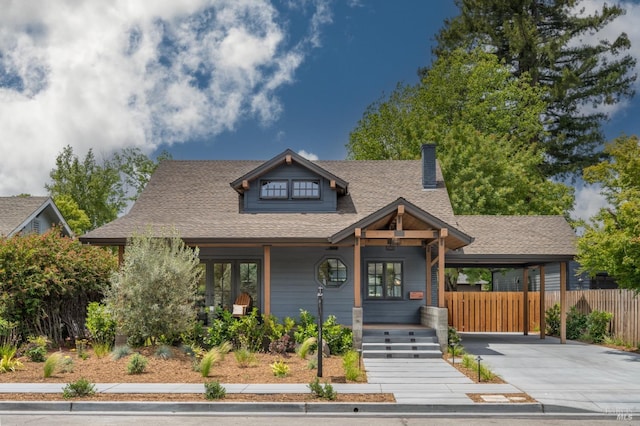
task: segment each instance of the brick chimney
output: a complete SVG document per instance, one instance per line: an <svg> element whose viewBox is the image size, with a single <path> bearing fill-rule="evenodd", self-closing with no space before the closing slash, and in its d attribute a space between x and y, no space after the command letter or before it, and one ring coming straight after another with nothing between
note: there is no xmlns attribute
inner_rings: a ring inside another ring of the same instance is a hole
<svg viewBox="0 0 640 426"><path fill-rule="evenodd" d="M424 144L421 146L422 151L422 184L424 189L432 189L436 188L436 145L432 143Z"/></svg>

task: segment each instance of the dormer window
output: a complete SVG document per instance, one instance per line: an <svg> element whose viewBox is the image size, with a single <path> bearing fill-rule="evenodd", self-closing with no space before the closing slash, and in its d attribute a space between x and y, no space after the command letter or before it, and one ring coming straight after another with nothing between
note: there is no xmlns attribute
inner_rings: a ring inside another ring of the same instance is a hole
<svg viewBox="0 0 640 426"><path fill-rule="evenodd" d="M265 199L288 199L288 180L262 180L261 183L260 198Z"/></svg>
<svg viewBox="0 0 640 426"><path fill-rule="evenodd" d="M320 182L317 180L293 180L292 198L303 199L320 199Z"/></svg>

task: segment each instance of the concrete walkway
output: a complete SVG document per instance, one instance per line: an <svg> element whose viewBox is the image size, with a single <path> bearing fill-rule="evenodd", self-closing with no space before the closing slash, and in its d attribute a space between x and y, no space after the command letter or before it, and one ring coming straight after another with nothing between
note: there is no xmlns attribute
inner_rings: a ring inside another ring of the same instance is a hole
<svg viewBox="0 0 640 426"><path fill-rule="evenodd" d="M635 414L635 420L640 412L640 355L633 353L615 350L601 346L569 341L565 344L560 344L559 339L551 337L540 339L539 335L480 333L461 333L462 344L468 353L481 356L487 365L510 384L522 390L543 404L547 413L554 408L565 410L569 408L616 415Z"/></svg>

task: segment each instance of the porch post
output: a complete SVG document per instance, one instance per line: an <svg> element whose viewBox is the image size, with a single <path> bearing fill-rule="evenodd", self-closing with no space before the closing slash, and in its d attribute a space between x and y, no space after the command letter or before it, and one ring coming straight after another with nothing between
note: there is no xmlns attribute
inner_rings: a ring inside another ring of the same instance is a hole
<svg viewBox="0 0 640 426"><path fill-rule="evenodd" d="M362 303L361 300L361 248L360 243L361 229L357 228L355 231L354 254L354 269L353 273L354 285L354 307L360 308Z"/></svg>
<svg viewBox="0 0 640 426"><path fill-rule="evenodd" d="M539 269L540 279L540 310L539 314L540 318L540 339L545 339L546 332L545 305L545 280L544 265L540 265Z"/></svg>
<svg viewBox="0 0 640 426"><path fill-rule="evenodd" d="M560 343L566 343L566 316L567 312L566 299L566 281L567 267L566 262L561 262L560 265L560 321Z"/></svg>
<svg viewBox="0 0 640 426"><path fill-rule="evenodd" d="M442 308L446 308L445 301L445 239L448 235L448 230L444 228L440 230L440 235L438 239L438 307Z"/></svg>
<svg viewBox="0 0 640 426"><path fill-rule="evenodd" d="M267 245L263 246L264 268L264 307L263 311L265 315L270 315L271 285L271 246Z"/></svg>
<svg viewBox="0 0 640 426"><path fill-rule="evenodd" d="M525 336L528 335L529 327L529 317L528 294L528 267L523 267L523 277L522 281L523 285L523 333Z"/></svg>
<svg viewBox="0 0 640 426"><path fill-rule="evenodd" d="M353 347L360 350L362 346L363 324L363 313L361 297L361 239L361 229L356 227L354 235L355 239L354 244L353 276L354 298L354 305L352 311L352 331Z"/></svg>
<svg viewBox="0 0 640 426"><path fill-rule="evenodd" d="M432 246L427 244L426 251L426 306L431 306L432 304L432 258Z"/></svg>

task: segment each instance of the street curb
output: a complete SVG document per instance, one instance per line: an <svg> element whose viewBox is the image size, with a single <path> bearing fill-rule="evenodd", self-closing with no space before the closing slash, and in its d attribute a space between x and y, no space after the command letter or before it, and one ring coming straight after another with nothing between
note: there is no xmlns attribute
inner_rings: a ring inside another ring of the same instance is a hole
<svg viewBox="0 0 640 426"><path fill-rule="evenodd" d="M5 401L0 403L0 412L36 412L81 413L99 412L116 413L180 413L184 414L225 413L242 413L246 414L269 413L292 414L353 414L357 415L380 414L473 413L526 414L544 414L545 410L542 404L537 403L509 404L406 404L384 403L296 403L260 402L256 403L246 402L129 402L107 401L102 402L84 401L55 401L51 402L23 401ZM562 410L554 410L557 414Z"/></svg>

